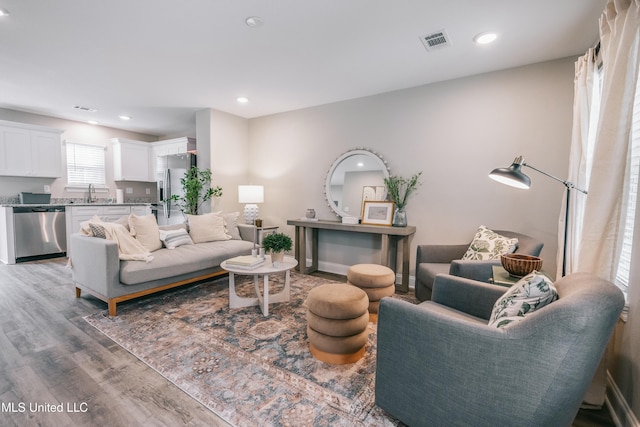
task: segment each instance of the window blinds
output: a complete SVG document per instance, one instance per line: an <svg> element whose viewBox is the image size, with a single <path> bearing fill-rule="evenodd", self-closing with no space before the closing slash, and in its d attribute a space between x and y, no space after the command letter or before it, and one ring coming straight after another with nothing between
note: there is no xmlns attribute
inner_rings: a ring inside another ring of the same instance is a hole
<svg viewBox="0 0 640 427"><path fill-rule="evenodd" d="M103 186L106 184L105 173L105 151L104 147L79 143L70 142L66 141L67 161L67 173L68 185L87 186L90 184L97 186Z"/></svg>
<svg viewBox="0 0 640 427"><path fill-rule="evenodd" d="M630 273L632 257L634 226L637 203L637 194L640 169L640 85L637 84L634 101L633 118L631 133L631 158L628 183L629 189L623 240L620 258L616 274L615 283L625 294L626 297L629 285ZM637 252L640 248L636 248Z"/></svg>

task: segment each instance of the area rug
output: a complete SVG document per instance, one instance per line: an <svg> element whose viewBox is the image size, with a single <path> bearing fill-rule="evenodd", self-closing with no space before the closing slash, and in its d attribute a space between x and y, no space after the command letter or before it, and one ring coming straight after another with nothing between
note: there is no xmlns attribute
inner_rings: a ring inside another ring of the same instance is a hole
<svg viewBox="0 0 640 427"><path fill-rule="evenodd" d="M291 301L269 305L269 316L265 317L257 306L230 310L227 277L118 305L118 316L110 318L106 310L86 317L86 321L229 423L236 426L392 426L403 425L374 404L376 337L376 324L369 323L370 334L365 357L352 365L332 365L315 360L308 352L305 297L313 287L332 281L291 272ZM249 276L236 276L237 293L242 296L254 296L253 281ZM283 278L272 277L271 293L277 293L283 286Z"/></svg>

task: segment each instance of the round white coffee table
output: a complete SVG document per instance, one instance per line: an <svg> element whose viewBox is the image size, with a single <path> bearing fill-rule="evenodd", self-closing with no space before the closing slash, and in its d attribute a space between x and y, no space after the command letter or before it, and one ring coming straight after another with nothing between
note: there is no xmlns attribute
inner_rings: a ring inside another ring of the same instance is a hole
<svg viewBox="0 0 640 427"><path fill-rule="evenodd" d="M234 265L230 265L225 261L221 263L221 268L229 272L229 308L238 308L259 305L264 316L268 316L268 303L285 302L290 300L290 270L296 267L298 263L296 259L292 257L285 256L283 262L281 262L277 268L273 266L269 255L266 255L264 264L256 268L252 269L242 268ZM235 288L235 274L246 275L253 275L256 297L241 297L237 295ZM285 272L285 285L282 291L273 295L269 295L269 274ZM263 283L263 293L260 292L259 279L260 275L264 276Z"/></svg>

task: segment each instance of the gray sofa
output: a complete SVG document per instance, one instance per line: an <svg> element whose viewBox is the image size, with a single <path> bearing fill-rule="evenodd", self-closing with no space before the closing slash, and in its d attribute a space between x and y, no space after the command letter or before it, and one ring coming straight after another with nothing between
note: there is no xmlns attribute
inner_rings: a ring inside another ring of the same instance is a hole
<svg viewBox="0 0 640 427"><path fill-rule="evenodd" d="M438 245L426 244L417 246L415 282L415 295L420 302L431 299L433 283L437 274L449 274L460 277L486 282L492 277L492 265L501 265L501 260L479 261L461 260L471 242L465 244L451 245ZM515 253L539 256L543 246L542 242L527 235L505 230L495 230L496 233L509 238L518 238L518 244Z"/></svg>
<svg viewBox="0 0 640 427"><path fill-rule="evenodd" d="M398 299L384 298L379 306L375 400L381 408L410 426L571 426L624 305L623 293L611 283L588 273L573 273L562 278L555 283L559 299L502 328L496 328L487 325L494 303L508 288L448 275L438 275L434 283L432 300L416 305Z"/></svg>
<svg viewBox="0 0 640 427"><path fill-rule="evenodd" d="M252 225L238 224L241 240L233 240L219 241L180 246L174 249L163 248L152 252L153 258L150 262L138 261L120 261L117 244L113 241L84 235L78 233L71 236L71 244L73 255L71 264L72 276L76 289L76 297L80 297L83 290L106 302L110 316L115 316L117 303L182 285L217 276L226 273L219 267L223 260L236 256L250 254L252 249L255 229Z"/></svg>

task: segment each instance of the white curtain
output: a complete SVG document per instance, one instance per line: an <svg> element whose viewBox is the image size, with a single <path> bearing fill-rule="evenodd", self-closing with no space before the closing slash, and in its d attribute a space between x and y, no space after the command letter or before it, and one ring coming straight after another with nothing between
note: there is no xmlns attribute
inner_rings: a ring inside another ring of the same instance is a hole
<svg viewBox="0 0 640 427"><path fill-rule="evenodd" d="M597 114L596 107L598 103L592 101L600 97L598 85L594 85L594 81L597 77L596 52L592 47L575 64L573 120L572 138L569 161L569 171L567 180L579 188L586 190L591 164L591 157L589 152L590 142L595 136L595 130L597 123ZM569 202L570 215L567 232L567 245L566 274L576 271L580 240L586 197L583 193L573 190ZM564 238L566 203L567 191L565 194L559 219L558 236L558 248L564 248ZM562 277L563 251L558 249L557 256L557 272L556 277Z"/></svg>
<svg viewBox="0 0 640 427"><path fill-rule="evenodd" d="M586 199L582 234L577 262L574 266L577 271L588 271L614 282L623 237L626 209L626 199L631 147L631 134L633 107L637 77L640 22L640 0L609 0L600 19L600 53L603 64L602 97L593 155L593 163L588 187L589 193ZM598 406L603 404L606 379L602 363L585 398L586 403Z"/></svg>
<svg viewBox="0 0 640 427"><path fill-rule="evenodd" d="M640 0L609 0L600 21L601 54L603 65L603 75L600 113L594 148L593 162L589 184L589 194L586 200L581 244L576 269L582 271L589 271L608 280L614 281L622 239L622 230L624 226L626 179L630 154L630 139L634 98L637 76L640 21Z"/></svg>

